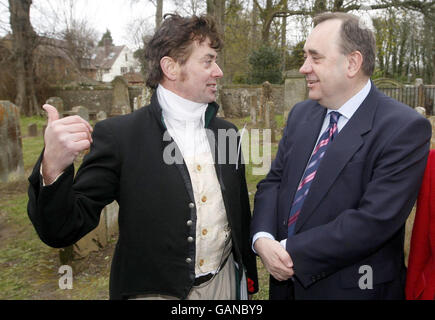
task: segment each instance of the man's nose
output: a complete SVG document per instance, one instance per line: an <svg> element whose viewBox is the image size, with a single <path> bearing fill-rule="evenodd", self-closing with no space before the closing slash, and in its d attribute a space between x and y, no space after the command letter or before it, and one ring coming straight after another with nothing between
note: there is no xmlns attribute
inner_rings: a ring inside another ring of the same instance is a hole
<svg viewBox="0 0 435 320"><path fill-rule="evenodd" d="M223 76L223 72L217 63L215 63L214 69L212 75L213 77L218 78L222 78Z"/></svg>
<svg viewBox="0 0 435 320"><path fill-rule="evenodd" d="M304 62L304 63L299 70L299 72L303 74L307 74L311 72L312 70L311 64L308 60L308 58L306 58Z"/></svg>

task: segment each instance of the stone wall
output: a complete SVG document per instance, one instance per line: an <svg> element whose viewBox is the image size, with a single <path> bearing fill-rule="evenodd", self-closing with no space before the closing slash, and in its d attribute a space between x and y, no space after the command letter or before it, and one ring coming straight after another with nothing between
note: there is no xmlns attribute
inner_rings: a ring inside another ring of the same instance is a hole
<svg viewBox="0 0 435 320"><path fill-rule="evenodd" d="M242 102L243 98L250 102L250 96L257 96L257 104L259 104L262 89L261 85L228 85L222 87L219 91L219 95L217 101L224 112L225 116L229 118L240 117L246 117L250 115L249 103L247 104ZM272 97L275 107L275 112L282 115L284 103L284 85L272 85Z"/></svg>
<svg viewBox="0 0 435 320"><path fill-rule="evenodd" d="M113 97L113 87L110 85L100 85L98 86L83 86L61 87L52 87L50 91L51 96L55 97L59 97L63 100L64 110L67 111L71 111L74 106L83 106L92 112L104 111L108 114L111 113ZM143 88L140 86L129 86L128 89L129 92L130 108L133 109L134 99L141 94Z"/></svg>

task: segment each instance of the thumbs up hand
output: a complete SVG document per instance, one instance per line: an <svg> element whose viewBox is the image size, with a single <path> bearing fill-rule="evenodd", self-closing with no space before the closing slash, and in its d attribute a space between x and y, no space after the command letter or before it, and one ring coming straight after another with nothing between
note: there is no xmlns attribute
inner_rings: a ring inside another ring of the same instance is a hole
<svg viewBox="0 0 435 320"><path fill-rule="evenodd" d="M71 116L59 119L59 114L56 108L46 103L43 108L48 114L48 122L44 137L45 147L42 164L42 172L45 184L51 184L59 174L63 172L68 166L72 164L80 152L89 148L92 142L91 134L93 130L90 124L79 116Z"/></svg>

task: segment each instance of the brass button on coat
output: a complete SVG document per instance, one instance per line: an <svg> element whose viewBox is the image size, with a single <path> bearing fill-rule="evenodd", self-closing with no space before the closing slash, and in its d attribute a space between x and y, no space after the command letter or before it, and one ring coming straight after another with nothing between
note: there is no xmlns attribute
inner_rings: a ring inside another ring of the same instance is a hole
<svg viewBox="0 0 435 320"><path fill-rule="evenodd" d="M205 196L204 195L201 199L201 201L205 203L207 201L207 197Z"/></svg>

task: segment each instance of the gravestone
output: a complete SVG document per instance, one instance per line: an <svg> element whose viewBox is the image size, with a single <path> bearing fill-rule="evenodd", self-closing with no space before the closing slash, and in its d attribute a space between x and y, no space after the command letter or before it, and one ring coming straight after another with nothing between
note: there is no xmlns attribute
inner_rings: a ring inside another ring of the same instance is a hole
<svg viewBox="0 0 435 320"><path fill-rule="evenodd" d="M296 70L290 70L285 73L284 100L284 105L283 112L285 123L289 113L295 104L304 100L307 98L307 90L305 76L301 74Z"/></svg>
<svg viewBox="0 0 435 320"><path fill-rule="evenodd" d="M22 147L22 140L20 126L20 115L19 108L9 101L0 101L0 182L6 182L18 179L24 177L24 171Z"/></svg>
<svg viewBox="0 0 435 320"><path fill-rule="evenodd" d="M112 238L118 234L118 223L117 225L119 207L118 203L115 201L103 208L100 216L100 220L98 226L93 230L78 241L72 246L72 258L75 260L84 258L92 252L97 251L105 247Z"/></svg>
<svg viewBox="0 0 435 320"><path fill-rule="evenodd" d="M142 95L138 95L138 96L134 98L133 111L137 110L142 107L142 102L143 98L142 100Z"/></svg>
<svg viewBox="0 0 435 320"><path fill-rule="evenodd" d="M257 107L258 109L257 102L257 97L258 96L254 95L250 97L250 113L251 123L254 125L256 125L257 121Z"/></svg>
<svg viewBox="0 0 435 320"><path fill-rule="evenodd" d="M73 107L71 111L71 114L80 116L82 118L87 121L89 121L89 111L86 107L82 106L75 106L77 107Z"/></svg>
<svg viewBox="0 0 435 320"><path fill-rule="evenodd" d="M428 119L430 122L432 126L432 132L431 143L431 147L429 148L434 149L435 149L435 116L430 116Z"/></svg>
<svg viewBox="0 0 435 320"><path fill-rule="evenodd" d="M37 124L35 123L33 123L28 125L28 136L31 137L36 137L37 135Z"/></svg>
<svg viewBox="0 0 435 320"><path fill-rule="evenodd" d="M50 97L50 98L46 100L46 104L49 104L55 107L61 116L64 111L64 104L63 100L59 97Z"/></svg>
<svg viewBox="0 0 435 320"><path fill-rule="evenodd" d="M246 112L246 113L250 112L250 98L248 90L245 89L241 91L240 96L240 102L242 114Z"/></svg>
<svg viewBox="0 0 435 320"><path fill-rule="evenodd" d="M274 102L272 101L267 101L265 105L264 114L264 125L265 129L270 129L271 131L271 142L274 143L276 139L275 136L276 123L275 119L275 115L274 108L275 110Z"/></svg>
<svg viewBox="0 0 435 320"><path fill-rule="evenodd" d="M112 117L113 116L125 114L131 112L128 88L128 83L125 78L121 76L117 76L112 82L113 89L112 94L112 108L110 113Z"/></svg>
<svg viewBox="0 0 435 320"><path fill-rule="evenodd" d="M96 118L97 122L107 119L107 113L104 111L103 110L99 111L96 115Z"/></svg>
<svg viewBox="0 0 435 320"><path fill-rule="evenodd" d="M153 92L154 91L150 88L146 86L145 86L142 91L142 106L146 106L150 104L151 103L151 99Z"/></svg>

